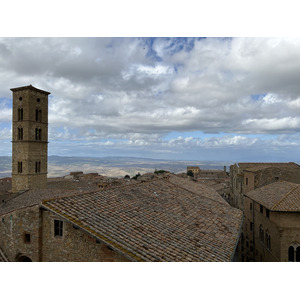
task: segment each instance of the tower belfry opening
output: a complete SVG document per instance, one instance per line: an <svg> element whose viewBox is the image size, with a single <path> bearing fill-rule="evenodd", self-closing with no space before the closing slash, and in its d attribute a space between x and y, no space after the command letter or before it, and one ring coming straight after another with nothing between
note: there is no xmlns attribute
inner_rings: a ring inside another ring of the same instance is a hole
<svg viewBox="0 0 300 300"><path fill-rule="evenodd" d="M17 192L32 189L42 189L47 187L47 167L48 145L48 98L49 92L41 90L30 85L25 87L12 88L13 96L12 140L12 192Z"/></svg>

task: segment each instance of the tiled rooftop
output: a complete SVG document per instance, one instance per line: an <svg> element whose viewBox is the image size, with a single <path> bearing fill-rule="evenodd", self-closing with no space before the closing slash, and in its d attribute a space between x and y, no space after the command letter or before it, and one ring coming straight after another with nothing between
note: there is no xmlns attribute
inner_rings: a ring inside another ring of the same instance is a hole
<svg viewBox="0 0 300 300"><path fill-rule="evenodd" d="M242 220L242 215L241 211L231 207L219 195L212 196L212 192L203 187L201 192L196 192L196 188L185 181L180 184L176 177L172 179L156 179L151 181L121 186L73 196L43 201L42 206L52 211L101 240L134 261L230 261L233 256ZM202 196L202 191L210 197Z"/></svg>
<svg viewBox="0 0 300 300"><path fill-rule="evenodd" d="M57 190L59 189L50 190L44 189L46 190L31 190L18 194L12 194L3 201L0 205L0 215L4 215L13 211L31 206L40 204L42 200L52 198L56 198L76 193L80 193L78 191L70 190Z"/></svg>
<svg viewBox="0 0 300 300"><path fill-rule="evenodd" d="M283 168L293 168L297 167L300 168L300 167L298 164L291 162L289 163L240 163L238 164L240 168L241 168L244 170L251 171L253 172L268 168L272 167Z"/></svg>
<svg viewBox="0 0 300 300"><path fill-rule="evenodd" d="M269 209L273 211L300 211L300 184L297 184L289 182L282 181L278 181L256 189L246 194L250 198Z"/></svg>
<svg viewBox="0 0 300 300"><path fill-rule="evenodd" d="M216 191L212 188L200 183L196 181L190 180L177 176L173 174L170 174L169 181L182 187L183 187L196 194L213 200L225 205L229 205L220 195L216 193Z"/></svg>

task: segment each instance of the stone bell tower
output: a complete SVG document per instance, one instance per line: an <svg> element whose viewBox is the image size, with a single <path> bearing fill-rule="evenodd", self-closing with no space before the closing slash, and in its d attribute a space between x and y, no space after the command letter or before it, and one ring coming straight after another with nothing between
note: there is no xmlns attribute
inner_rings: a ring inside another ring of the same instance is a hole
<svg viewBox="0 0 300 300"><path fill-rule="evenodd" d="M12 129L12 192L17 192L32 189L42 189L47 188L47 160L48 138L48 96L50 93L36 88L31 85L12 89L13 94L13 106Z"/></svg>

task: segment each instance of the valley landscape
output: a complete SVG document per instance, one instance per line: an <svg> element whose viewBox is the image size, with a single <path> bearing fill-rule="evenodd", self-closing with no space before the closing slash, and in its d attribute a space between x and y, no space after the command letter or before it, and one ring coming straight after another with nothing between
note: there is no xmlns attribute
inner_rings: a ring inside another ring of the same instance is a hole
<svg viewBox="0 0 300 300"><path fill-rule="evenodd" d="M103 157L99 158L91 157L76 157L54 156L48 156L48 177L60 177L69 174L70 172L81 171L85 173L91 173L96 172L102 175L112 177L123 177L126 175L133 176L138 173L142 174L162 169L175 173L179 173L186 172L186 167L190 165L198 166L202 169L223 169L225 165L229 171L229 165L234 162L213 161L165 160L160 160L147 158L127 157ZM11 156L0 156L0 178L11 176Z"/></svg>

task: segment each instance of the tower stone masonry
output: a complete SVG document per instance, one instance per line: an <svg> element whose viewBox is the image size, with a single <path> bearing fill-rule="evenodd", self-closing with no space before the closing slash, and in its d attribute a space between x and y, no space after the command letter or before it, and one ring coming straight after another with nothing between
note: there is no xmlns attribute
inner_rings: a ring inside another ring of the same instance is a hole
<svg viewBox="0 0 300 300"><path fill-rule="evenodd" d="M27 86L10 89L13 93L13 106L12 129L12 191L14 193L31 189L42 189L47 187L47 178L48 122L48 96L50 93L36 88L31 85Z"/></svg>

